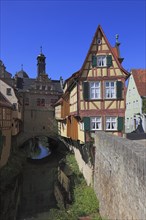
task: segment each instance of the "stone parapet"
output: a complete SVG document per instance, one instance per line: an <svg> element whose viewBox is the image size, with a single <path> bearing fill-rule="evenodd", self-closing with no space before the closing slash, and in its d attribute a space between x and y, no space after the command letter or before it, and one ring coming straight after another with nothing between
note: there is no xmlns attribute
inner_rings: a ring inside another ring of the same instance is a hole
<svg viewBox="0 0 146 220"><path fill-rule="evenodd" d="M146 147L130 140L123 138L118 137L102 132L96 132L95 137L95 143L96 149L95 158L94 181L94 189L97 196L99 200L100 206L100 215L108 219L117 220L129 219L128 220L146 220Z"/></svg>

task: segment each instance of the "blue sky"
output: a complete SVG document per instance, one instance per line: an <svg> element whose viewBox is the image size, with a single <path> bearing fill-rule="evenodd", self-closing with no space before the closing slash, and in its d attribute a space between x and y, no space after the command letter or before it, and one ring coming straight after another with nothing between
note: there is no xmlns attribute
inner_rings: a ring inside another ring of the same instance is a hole
<svg viewBox="0 0 146 220"><path fill-rule="evenodd" d="M114 46L115 42L115 35L119 33L119 42L121 42L121 56L124 57L123 66L126 70L130 71L131 68L146 68L146 0L131 0L113 1L109 0L93 1L92 0L86 1L63 1L35 0L37 1L30 0L20 1L8 0L0 0L0 57L6 66L6 70L14 74L21 69L21 64L30 77L36 77L37 73L37 56L40 52L40 46L43 46L43 52L46 57L46 71L51 79L59 79L61 75L65 80L72 74L81 68L97 27L100 24L111 45Z"/></svg>

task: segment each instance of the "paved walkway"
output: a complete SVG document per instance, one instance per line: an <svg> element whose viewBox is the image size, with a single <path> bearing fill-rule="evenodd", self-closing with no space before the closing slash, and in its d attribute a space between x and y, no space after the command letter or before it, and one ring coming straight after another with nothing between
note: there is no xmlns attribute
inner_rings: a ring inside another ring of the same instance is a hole
<svg viewBox="0 0 146 220"><path fill-rule="evenodd" d="M133 140L133 141L142 145L146 147L146 139L143 139L139 140Z"/></svg>

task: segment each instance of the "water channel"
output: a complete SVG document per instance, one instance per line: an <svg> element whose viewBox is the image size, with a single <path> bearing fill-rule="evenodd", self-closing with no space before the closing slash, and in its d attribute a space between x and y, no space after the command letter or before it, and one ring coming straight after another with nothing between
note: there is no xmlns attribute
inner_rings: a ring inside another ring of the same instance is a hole
<svg viewBox="0 0 146 220"><path fill-rule="evenodd" d="M57 208L57 203L54 194L54 185L57 180L58 170L58 166L59 162L65 155L66 147L61 142L59 145L51 140L45 137L41 137L31 140L28 144L28 149L30 149L28 154L28 158L23 170L22 179L22 183L20 201L20 205L18 211L18 215L17 220L32 219L38 219L37 216L38 214L48 212L52 208Z"/></svg>

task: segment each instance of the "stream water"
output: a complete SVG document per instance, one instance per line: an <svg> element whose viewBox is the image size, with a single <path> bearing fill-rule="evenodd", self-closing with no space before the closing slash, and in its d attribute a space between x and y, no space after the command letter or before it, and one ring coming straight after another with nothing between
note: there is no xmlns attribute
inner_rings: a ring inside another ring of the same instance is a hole
<svg viewBox="0 0 146 220"><path fill-rule="evenodd" d="M52 144L51 140L48 144L48 138L39 139L35 148L31 148L30 143L27 149L32 149L31 153L24 167L22 177L22 184L21 189L20 202L17 220L32 219L37 219L38 214L42 216L38 220L46 220L44 216L48 213L51 208L57 208L57 203L54 194L54 185L58 178L58 166L59 162L63 157L62 151L65 152L66 147L62 144L58 146L50 145Z"/></svg>
<svg viewBox="0 0 146 220"><path fill-rule="evenodd" d="M50 149L47 147L43 146L41 142L40 141L38 147L40 151L41 152L37 155L35 155L30 158L34 159L41 159L50 155L51 153Z"/></svg>

